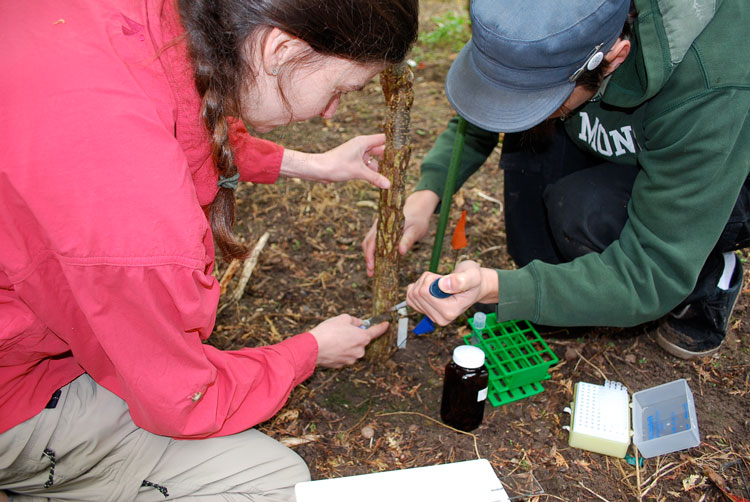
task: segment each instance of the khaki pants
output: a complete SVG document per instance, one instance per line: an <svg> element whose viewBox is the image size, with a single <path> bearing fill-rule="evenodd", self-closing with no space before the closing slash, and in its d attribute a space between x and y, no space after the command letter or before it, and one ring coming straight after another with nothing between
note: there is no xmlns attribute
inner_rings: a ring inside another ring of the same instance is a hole
<svg viewBox="0 0 750 502"><path fill-rule="evenodd" d="M177 440L152 434L138 427L132 422L125 402L96 383L87 375L83 375L62 389L60 400L55 408L43 410L40 414L0 435L0 490L5 490L14 502L73 500L102 502L107 501L159 502L166 500L201 501L246 501L269 502L294 501L293 487L297 482L309 480L309 472L303 460L293 452L267 436L253 429L231 436L199 440Z"/></svg>

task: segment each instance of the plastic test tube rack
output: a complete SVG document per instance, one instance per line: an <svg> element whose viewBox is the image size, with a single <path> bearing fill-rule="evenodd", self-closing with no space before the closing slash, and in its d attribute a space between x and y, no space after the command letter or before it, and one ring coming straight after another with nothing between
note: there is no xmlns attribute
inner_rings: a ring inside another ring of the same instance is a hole
<svg viewBox="0 0 750 502"><path fill-rule="evenodd" d="M489 373L488 399L492 405L498 406L541 393L544 389L540 382L550 377L548 373L549 367L557 363L558 359L531 324L526 321L510 321L497 323L496 314L488 314L485 319L484 327L475 327L476 316L468 321L473 331L464 337L464 343L481 347L487 356L485 364Z"/></svg>

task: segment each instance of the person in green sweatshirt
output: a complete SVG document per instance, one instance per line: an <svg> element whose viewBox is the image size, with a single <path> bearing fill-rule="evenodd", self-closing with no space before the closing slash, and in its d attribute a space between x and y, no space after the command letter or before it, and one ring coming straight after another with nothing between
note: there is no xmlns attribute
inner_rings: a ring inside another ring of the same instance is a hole
<svg viewBox="0 0 750 502"><path fill-rule="evenodd" d="M662 318L655 337L662 348L685 360L715 353L724 341L732 310L742 288L743 268L734 251L750 246L750 64L746 58L750 50L750 4L742 0L597 0L543 1L507 0L500 6L492 0L471 1L472 37L449 69L445 93L458 114L468 122L457 187L484 163L503 133L500 167L503 171L508 252L520 268L498 271L467 260L445 277L426 272L407 289L407 303L443 326L476 303L495 304L498 320L524 319L550 326L632 326ZM439 206L458 122L455 117L424 159L419 183L404 205L405 227L398 249L403 255L427 232L431 216ZM369 275L374 269L374 226L362 243ZM429 293L433 282L451 297L438 298Z"/></svg>

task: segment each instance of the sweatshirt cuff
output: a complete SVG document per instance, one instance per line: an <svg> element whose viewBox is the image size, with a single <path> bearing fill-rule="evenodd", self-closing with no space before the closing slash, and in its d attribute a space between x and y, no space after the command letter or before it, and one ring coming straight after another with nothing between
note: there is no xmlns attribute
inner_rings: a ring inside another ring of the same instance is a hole
<svg viewBox="0 0 750 502"><path fill-rule="evenodd" d="M433 166L423 163L421 169L421 177L417 185L414 190L414 192L425 190L433 191L438 196L439 200L434 212L435 215L441 211L442 199L445 189L446 175L438 164Z"/></svg>
<svg viewBox="0 0 750 502"><path fill-rule="evenodd" d="M533 263L520 269L514 270L497 270L498 276L498 293L497 320L501 322L512 320L527 320L538 323L538 282L534 273Z"/></svg>
<svg viewBox="0 0 750 502"><path fill-rule="evenodd" d="M295 374L293 385L296 386L311 376L315 369L318 353L318 345L314 336L310 332L306 332L291 337L284 340L277 345L283 347L290 355L294 366Z"/></svg>
<svg viewBox="0 0 750 502"><path fill-rule="evenodd" d="M445 176L441 171L440 166L432 166L423 164L421 168L421 177L414 191L429 190L437 194L439 198L442 198L445 187Z"/></svg>

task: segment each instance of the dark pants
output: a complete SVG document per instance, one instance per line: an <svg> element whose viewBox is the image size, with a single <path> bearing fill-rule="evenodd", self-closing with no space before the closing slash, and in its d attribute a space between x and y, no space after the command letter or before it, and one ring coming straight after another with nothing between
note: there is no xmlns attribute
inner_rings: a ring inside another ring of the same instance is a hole
<svg viewBox="0 0 750 502"><path fill-rule="evenodd" d="M558 123L541 139L528 132L504 135L500 166L505 172L504 187L508 252L520 267L535 259L550 263L563 263L590 252L601 252L618 238L627 220L627 207L639 167L606 162L579 149L567 136ZM750 246L750 182L746 180L732 213L720 238L701 271L695 288L684 303L700 300L715 290L724 265L722 253Z"/></svg>

